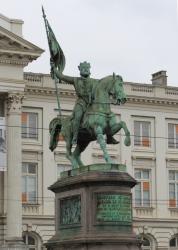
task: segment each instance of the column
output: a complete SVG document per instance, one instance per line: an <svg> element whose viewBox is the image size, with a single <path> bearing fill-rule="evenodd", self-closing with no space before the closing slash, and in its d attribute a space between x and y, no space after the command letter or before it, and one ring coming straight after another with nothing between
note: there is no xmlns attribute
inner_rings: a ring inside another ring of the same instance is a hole
<svg viewBox="0 0 178 250"><path fill-rule="evenodd" d="M7 226L6 239L6 243L3 247L3 249L24 249L25 246L22 241L22 215L21 192L21 168L22 164L21 135L21 109L23 97L23 93L9 93L7 99L7 127L8 125L7 132L7 166L8 164L7 171Z"/></svg>

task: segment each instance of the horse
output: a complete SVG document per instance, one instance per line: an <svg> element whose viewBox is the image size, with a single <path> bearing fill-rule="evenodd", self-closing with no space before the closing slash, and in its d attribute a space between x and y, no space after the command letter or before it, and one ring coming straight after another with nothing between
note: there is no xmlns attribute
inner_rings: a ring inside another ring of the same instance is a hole
<svg viewBox="0 0 178 250"><path fill-rule="evenodd" d="M51 121L49 126L50 136L50 145L49 147L52 152L57 146L58 142L59 134L62 134L66 143L66 156L72 164L72 168L76 168L80 167L84 165L81 159L81 153L84 151L91 141L97 140L103 152L105 161L108 163L113 163L111 158L108 153L106 146L107 142L104 135L106 135L106 137L110 137L114 135L123 128L125 135L124 145L129 146L131 145L130 133L124 121L116 122L116 116L111 110L111 95L116 105L124 104L127 100L124 92L123 83L122 77L113 73L113 75L107 76L97 81L96 85L94 86L93 97L92 103L88 107L82 119L82 122L79 130L77 143L72 153L72 139L73 135L72 128L72 117L63 118L59 117L55 118Z"/></svg>

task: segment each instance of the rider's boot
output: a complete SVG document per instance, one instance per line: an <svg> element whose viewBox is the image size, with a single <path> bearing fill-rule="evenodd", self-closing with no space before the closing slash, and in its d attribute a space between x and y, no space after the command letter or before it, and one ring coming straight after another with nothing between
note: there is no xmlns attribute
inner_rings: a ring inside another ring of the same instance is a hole
<svg viewBox="0 0 178 250"><path fill-rule="evenodd" d="M73 122L73 132L72 145L76 145L77 144L78 134L79 129L80 125L80 121L78 120L77 120Z"/></svg>
<svg viewBox="0 0 178 250"><path fill-rule="evenodd" d="M75 107L77 108L76 109L73 120L73 132L72 145L76 145L77 143L79 130L82 117L83 113L82 107L79 105Z"/></svg>
<svg viewBox="0 0 178 250"><path fill-rule="evenodd" d="M77 143L77 135L74 135L72 141L72 145L76 145Z"/></svg>
<svg viewBox="0 0 178 250"><path fill-rule="evenodd" d="M113 136L109 135L107 135L107 141L106 139L107 144L117 144L120 142L116 140Z"/></svg>

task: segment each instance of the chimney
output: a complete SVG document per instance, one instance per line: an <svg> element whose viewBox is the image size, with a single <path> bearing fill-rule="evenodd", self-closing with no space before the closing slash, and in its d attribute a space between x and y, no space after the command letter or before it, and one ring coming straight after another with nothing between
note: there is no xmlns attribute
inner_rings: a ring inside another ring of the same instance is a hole
<svg viewBox="0 0 178 250"><path fill-rule="evenodd" d="M152 84L155 85L167 86L167 78L166 71L160 71L158 72L157 72L153 74L152 75Z"/></svg>

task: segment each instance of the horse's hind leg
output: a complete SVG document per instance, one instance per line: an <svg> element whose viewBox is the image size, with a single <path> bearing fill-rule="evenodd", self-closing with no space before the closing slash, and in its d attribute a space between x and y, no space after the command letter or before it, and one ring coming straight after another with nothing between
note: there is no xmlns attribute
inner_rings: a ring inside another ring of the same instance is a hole
<svg viewBox="0 0 178 250"><path fill-rule="evenodd" d="M71 162L72 168L77 168L78 166L78 165L77 161L73 158L71 150L72 146L71 141L69 138L67 141L66 139L66 158Z"/></svg>
<svg viewBox="0 0 178 250"><path fill-rule="evenodd" d="M106 148L106 144L103 134L102 128L99 126L98 125L95 129L95 133L97 138L98 144L99 142L100 147L102 150L104 154L104 159L105 157L106 162L111 163L113 163L111 158L108 153Z"/></svg>
<svg viewBox="0 0 178 250"><path fill-rule="evenodd" d="M83 162L81 160L81 153L85 150L89 143L87 142L83 142L78 144L77 145L72 155L78 163L79 167L84 166Z"/></svg>

